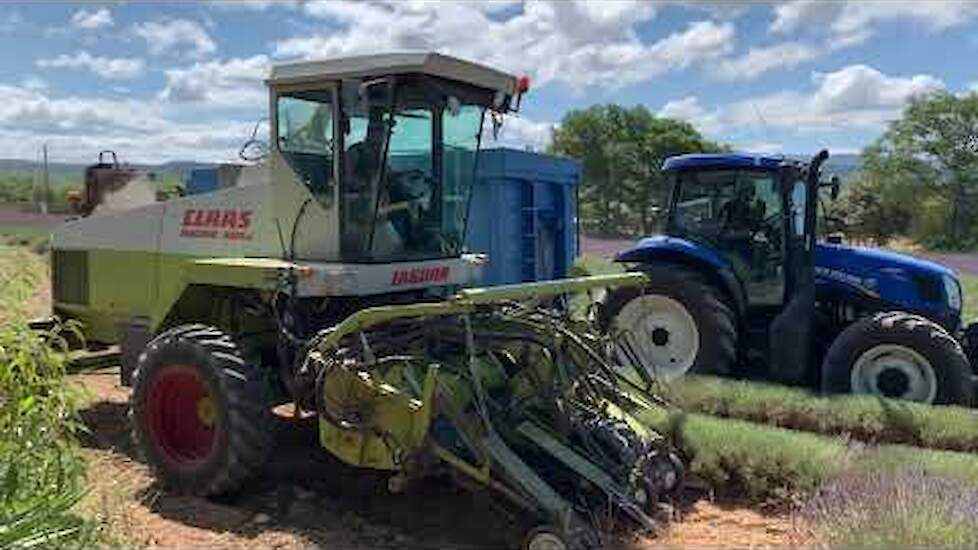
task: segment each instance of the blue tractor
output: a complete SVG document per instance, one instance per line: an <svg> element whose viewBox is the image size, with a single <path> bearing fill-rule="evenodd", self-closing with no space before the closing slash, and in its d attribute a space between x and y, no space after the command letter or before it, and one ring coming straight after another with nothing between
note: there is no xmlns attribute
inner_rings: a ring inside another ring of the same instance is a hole
<svg viewBox="0 0 978 550"><path fill-rule="evenodd" d="M954 272L938 264L882 250L845 246L840 239L818 239L820 190L828 187L833 198L838 192L839 180L823 181L819 170L829 154L824 150L806 163L773 156L734 154L691 154L668 158L662 167L672 186L665 234L645 238L618 254L615 260L650 275L650 284L644 289L622 289L606 296L599 311L604 324L619 335L617 351L622 359L665 377L691 372L770 379L785 383L810 386L832 393L863 393L936 404L970 404L974 396L975 380L973 365L978 331L961 325L962 292Z"/></svg>

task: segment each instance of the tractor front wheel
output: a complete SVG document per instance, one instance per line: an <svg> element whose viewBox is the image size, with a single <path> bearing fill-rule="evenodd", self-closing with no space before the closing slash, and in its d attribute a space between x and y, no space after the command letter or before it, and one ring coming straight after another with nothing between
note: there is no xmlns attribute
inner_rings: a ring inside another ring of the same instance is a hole
<svg viewBox="0 0 978 550"><path fill-rule="evenodd" d="M823 363L823 387L827 392L867 394L926 403L969 405L973 397L973 384L968 360L961 346L945 329L925 318L902 312L887 312L864 318L847 327L830 346Z"/></svg>
<svg viewBox="0 0 978 550"><path fill-rule="evenodd" d="M653 376L672 378L681 376L688 372L717 374L729 374L736 359L737 328L734 314L716 287L711 284L697 271L678 265L658 264L642 269L649 277L649 284L644 289L625 287L610 292L601 306L599 319L604 329L610 331L615 341L619 359L626 365L637 363Z"/></svg>
<svg viewBox="0 0 978 550"><path fill-rule="evenodd" d="M256 370L245 363L237 346L230 337L218 329L198 324L179 326L163 333L150 342L140 356L134 374L129 413L134 441L150 467L165 486L180 493L202 495L217 495L235 490L246 479L262 467L272 446L273 430L270 402Z"/></svg>

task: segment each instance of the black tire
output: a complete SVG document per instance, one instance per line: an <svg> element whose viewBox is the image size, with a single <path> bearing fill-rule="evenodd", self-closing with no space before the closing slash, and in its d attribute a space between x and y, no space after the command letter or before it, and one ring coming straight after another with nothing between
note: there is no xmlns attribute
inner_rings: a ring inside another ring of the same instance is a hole
<svg viewBox="0 0 978 550"><path fill-rule="evenodd" d="M237 346L230 337L218 329L200 324L187 324L165 331L150 342L140 356L133 374L133 390L130 400L129 415L134 442L148 464L165 487L178 493L208 496L232 492L264 466L274 441L274 427L269 394L256 369L245 363ZM198 391L192 416L187 410L188 396L198 390L207 392L202 398Z"/></svg>
<svg viewBox="0 0 978 550"><path fill-rule="evenodd" d="M644 295L662 295L673 299L682 304L693 319L699 335L698 353L688 372L726 375L732 371L736 360L737 326L734 313L722 296L721 291L709 282L696 270L676 264L645 265L640 269L649 276L650 282L645 288L625 287L609 291L599 310L599 324L604 331L615 330L614 323L622 308L632 300Z"/></svg>
<svg viewBox="0 0 978 550"><path fill-rule="evenodd" d="M850 393L854 391L852 384L852 371L860 357L879 346L888 345L900 346L914 351L924 358L932 369L936 383L936 393L933 404L946 404L969 405L973 398L973 384L969 362L962 347L944 328L923 317L903 312L887 312L860 319L842 331L829 348L822 365L822 378L823 390L832 393ZM880 375L875 387L885 390L887 382ZM897 379L889 383L898 393L900 381L898 373Z"/></svg>

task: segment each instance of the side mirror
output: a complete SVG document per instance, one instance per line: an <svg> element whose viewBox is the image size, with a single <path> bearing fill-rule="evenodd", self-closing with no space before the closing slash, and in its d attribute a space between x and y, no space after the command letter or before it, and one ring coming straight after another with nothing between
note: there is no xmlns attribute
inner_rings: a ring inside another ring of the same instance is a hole
<svg viewBox="0 0 978 550"><path fill-rule="evenodd" d="M819 185L820 188L828 187L830 190L830 196L832 200L836 200L840 192L841 182L840 178L836 175L832 175L828 182L820 182Z"/></svg>

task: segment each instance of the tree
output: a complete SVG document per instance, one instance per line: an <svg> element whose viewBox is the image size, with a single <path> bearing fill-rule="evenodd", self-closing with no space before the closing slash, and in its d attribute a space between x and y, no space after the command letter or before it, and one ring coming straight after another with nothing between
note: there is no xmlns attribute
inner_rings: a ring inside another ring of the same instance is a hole
<svg viewBox="0 0 978 550"><path fill-rule="evenodd" d="M936 194L949 209L943 236L923 236L956 246L973 244L974 219L978 209L978 93L959 96L946 92L937 92L914 98L898 120L892 122L885 133L872 145L865 150L862 176L876 181L883 201L893 203L914 215L925 198Z"/></svg>
<svg viewBox="0 0 978 550"><path fill-rule="evenodd" d="M906 233L910 226L911 214L900 201L892 200L889 194L884 190L888 182L863 171L847 184L846 189L836 204L826 205L831 210L828 214L839 217L843 220L846 233L858 241L870 240L876 245L885 246L894 236Z"/></svg>
<svg viewBox="0 0 978 550"><path fill-rule="evenodd" d="M668 191L668 185L659 169L664 159L675 154L718 150L722 147L704 138L688 123L654 116L646 107L638 106L628 108L616 105L596 105L587 109L568 112L554 133L549 152L576 158L582 162L581 201L581 222L585 230L607 235L623 235L638 232L645 234L652 232L657 221L656 209L664 204Z"/></svg>

